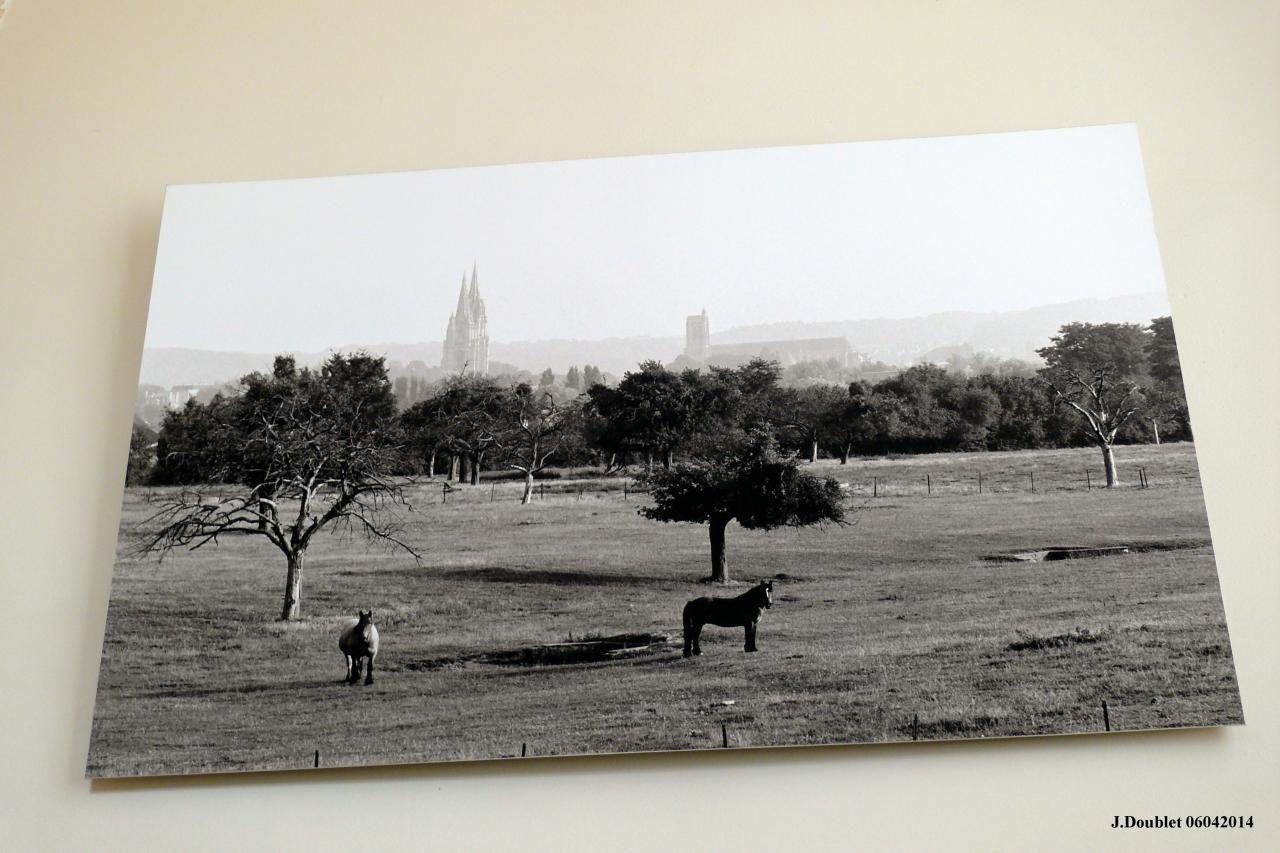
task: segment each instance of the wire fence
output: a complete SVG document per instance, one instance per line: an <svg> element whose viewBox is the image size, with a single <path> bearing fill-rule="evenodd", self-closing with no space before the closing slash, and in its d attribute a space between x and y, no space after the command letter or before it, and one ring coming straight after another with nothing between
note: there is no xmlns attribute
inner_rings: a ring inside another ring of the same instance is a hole
<svg viewBox="0 0 1280 853"><path fill-rule="evenodd" d="M1013 493L1042 494L1057 492L1089 492L1107 489L1105 472L1100 469L1065 470L1061 468L987 471L975 467L971 470L884 474L867 474L837 481L848 496L862 498L975 496ZM633 477L593 477L582 479L541 479L534 482L529 496L532 501L570 501L613 500L625 502L643 500L648 490ZM526 484L519 480L482 478L476 485L436 479L421 483L422 488L436 491L438 503L522 500ZM1118 469L1119 489L1144 490L1164 485L1177 485L1182 478L1170 477L1167 483L1152 476L1145 465Z"/></svg>
<svg viewBox="0 0 1280 853"><path fill-rule="evenodd" d="M909 722L905 721L891 731L885 733L884 741L920 741L922 734L925 740L969 739L983 737L990 719L979 717L969 728L950 719L939 721L921 721L919 714L915 712ZM749 734L744 737L741 729L733 731L728 722L721 722L718 728L705 733L708 741L702 748L749 748L756 746ZM1090 714L1096 719L1095 732L1112 732L1111 709L1107 701L1103 699L1099 708ZM499 758L536 757L537 753L531 750L528 741L521 741L519 750L495 756ZM321 768L321 750L314 750L313 767L317 769ZM697 729L688 733L696 738L700 733ZM1083 733L1077 729L1072 729L1072 733ZM340 762L337 766L346 766L346 762ZM1015 736L1031 732L1017 732ZM687 748L696 749L701 748L695 745ZM548 755L558 755L553 752Z"/></svg>

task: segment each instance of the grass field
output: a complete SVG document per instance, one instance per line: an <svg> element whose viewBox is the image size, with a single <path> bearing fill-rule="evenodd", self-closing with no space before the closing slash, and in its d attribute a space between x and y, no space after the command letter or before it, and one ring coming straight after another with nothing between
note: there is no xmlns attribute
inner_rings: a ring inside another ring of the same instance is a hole
<svg viewBox="0 0 1280 853"><path fill-rule="evenodd" d="M255 537L156 560L131 556L138 524L147 514L146 489L126 493L88 765L91 777L312 766L317 749L325 766L538 755L709 748L748 746L952 738L1101 731L1106 700L1113 730L1243 722L1192 445L1119 448L1124 489L1086 491L1084 470L1099 481L1101 456L1095 449L973 454L817 463L816 470L848 482L851 525L752 533L730 526L729 569L740 580L775 577L775 605L760 622L758 654L743 653L741 630L706 628L701 659L683 660L677 648L624 661L520 667L479 661L483 655L592 635L661 631L679 642L681 606L708 589L695 581L710 570L705 527L648 522L635 513L644 495L622 495L622 480L564 478L546 483L545 498L520 507L518 482L460 488L442 505L439 484L416 486L410 538L426 554L423 565L355 539L321 537L310 550L302 590L303 622L276 623L285 572L282 555ZM383 638L375 685L346 686L336 635L359 608L373 608ZM1134 545L1134 553L1100 558L1026 564L988 562L984 556L1053 545ZM1150 488L1138 488L1137 466L1144 466Z"/></svg>

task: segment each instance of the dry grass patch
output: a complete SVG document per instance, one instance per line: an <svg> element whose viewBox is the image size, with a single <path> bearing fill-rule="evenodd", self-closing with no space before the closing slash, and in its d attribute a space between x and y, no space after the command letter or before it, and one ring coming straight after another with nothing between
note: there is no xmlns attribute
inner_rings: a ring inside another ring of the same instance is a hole
<svg viewBox="0 0 1280 853"><path fill-rule="evenodd" d="M1045 636L1022 632L1018 632L1019 639L1009 644L1008 649L1014 651L1038 650L1096 643L1105 640L1110 632L1105 629L1097 628L1077 628L1068 632L1049 636Z"/></svg>

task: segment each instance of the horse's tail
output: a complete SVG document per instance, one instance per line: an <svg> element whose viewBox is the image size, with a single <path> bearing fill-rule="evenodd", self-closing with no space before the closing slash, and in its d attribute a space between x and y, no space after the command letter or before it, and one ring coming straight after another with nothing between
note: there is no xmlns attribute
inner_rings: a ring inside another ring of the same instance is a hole
<svg viewBox="0 0 1280 853"><path fill-rule="evenodd" d="M683 637L684 648L687 655L695 630L693 611L695 602L691 601L684 606L682 613Z"/></svg>

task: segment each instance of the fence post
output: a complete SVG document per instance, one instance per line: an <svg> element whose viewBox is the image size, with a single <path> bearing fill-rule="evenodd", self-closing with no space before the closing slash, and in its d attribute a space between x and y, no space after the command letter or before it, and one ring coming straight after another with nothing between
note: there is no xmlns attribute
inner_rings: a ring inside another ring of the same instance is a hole
<svg viewBox="0 0 1280 853"><path fill-rule="evenodd" d="M932 494L931 483L931 476L927 474L926 476L927 486L927 492L930 496Z"/></svg>
<svg viewBox="0 0 1280 853"><path fill-rule="evenodd" d="M315 750L314 763L314 767L317 768L320 766L320 754L319 749Z"/></svg>
<svg viewBox="0 0 1280 853"><path fill-rule="evenodd" d="M527 743L522 743L521 752L521 758L526 757L527 751Z"/></svg>
<svg viewBox="0 0 1280 853"><path fill-rule="evenodd" d="M982 473L979 471L977 475L978 483L978 488L979 494L983 494L983 482Z"/></svg>
<svg viewBox="0 0 1280 853"><path fill-rule="evenodd" d="M1086 479L1087 491L1091 491L1091 482L1090 475L1088 470L1085 471Z"/></svg>
<svg viewBox="0 0 1280 853"><path fill-rule="evenodd" d="M491 484L491 502L495 501L496 495L496 482Z"/></svg>
<svg viewBox="0 0 1280 853"><path fill-rule="evenodd" d="M1034 477L1034 471L1030 472L1031 489L1032 493L1036 493L1036 489Z"/></svg>
<svg viewBox="0 0 1280 853"><path fill-rule="evenodd" d="M728 744L727 729L726 725L722 722L722 744L723 748L728 748Z"/></svg>
<svg viewBox="0 0 1280 853"><path fill-rule="evenodd" d="M878 477L873 477L873 497L878 497Z"/></svg>
<svg viewBox="0 0 1280 853"><path fill-rule="evenodd" d="M447 483L442 486L442 503L447 503L448 486Z"/></svg>
<svg viewBox="0 0 1280 853"><path fill-rule="evenodd" d="M1103 699L1102 707L1104 718L1104 725L1105 731L1110 732L1111 730L1109 719L1109 711L1107 702Z"/></svg>
<svg viewBox="0 0 1280 853"><path fill-rule="evenodd" d="M624 477L623 489L624 501L628 500L628 480Z"/></svg>
<svg viewBox="0 0 1280 853"><path fill-rule="evenodd" d="M918 713L913 715L912 732L912 740L914 741L918 740Z"/></svg>

